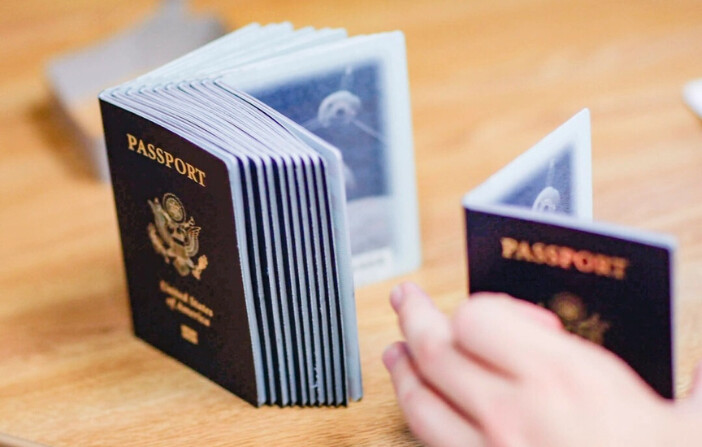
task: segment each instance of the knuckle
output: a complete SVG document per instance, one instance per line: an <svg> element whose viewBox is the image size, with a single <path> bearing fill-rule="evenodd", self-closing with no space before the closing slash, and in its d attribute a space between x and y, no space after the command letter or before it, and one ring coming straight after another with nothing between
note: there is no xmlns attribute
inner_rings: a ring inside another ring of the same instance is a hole
<svg viewBox="0 0 702 447"><path fill-rule="evenodd" d="M414 385L410 387L406 387L398 393L398 399L400 402L403 409L406 413L411 412L415 412L419 409L416 408L419 402L420 398L420 389Z"/></svg>
<svg viewBox="0 0 702 447"><path fill-rule="evenodd" d="M419 337L416 343L415 349L413 353L419 364L429 366L434 366L441 361L446 345L443 340L430 334L426 333Z"/></svg>
<svg viewBox="0 0 702 447"><path fill-rule="evenodd" d="M459 332L461 334L472 329L478 321L477 317L481 306L477 299L471 298L470 299L463 301L460 305L456 313L454 320L455 325Z"/></svg>
<svg viewBox="0 0 702 447"><path fill-rule="evenodd" d="M462 343L469 343L473 338L483 336L485 331L489 330L491 325L490 321L494 316L493 308L495 304L494 299L492 294L486 294L491 297L486 299L478 298L471 298L461 303L453 322L454 332Z"/></svg>

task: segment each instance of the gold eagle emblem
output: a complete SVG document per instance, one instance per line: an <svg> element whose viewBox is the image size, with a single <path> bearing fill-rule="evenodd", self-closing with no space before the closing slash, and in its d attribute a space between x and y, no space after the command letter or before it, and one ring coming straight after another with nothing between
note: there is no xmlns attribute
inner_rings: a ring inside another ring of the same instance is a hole
<svg viewBox="0 0 702 447"><path fill-rule="evenodd" d="M611 326L609 322L602 320L598 313L588 314L586 307L581 298L569 292L556 293L547 307L558 316L566 330L580 336L597 344L602 345L604 341L605 334Z"/></svg>
<svg viewBox="0 0 702 447"><path fill-rule="evenodd" d="M172 193L165 193L160 202L157 197L153 201L147 200L154 216L154 221L148 224L147 231L152 244L157 254L161 255L166 263L172 263L175 268L181 276L193 275L196 279L200 279L202 272L209 265L206 255L199 256L196 264L192 258L199 252L199 235L201 227L196 226L192 216L187 216L184 206L178 197Z"/></svg>

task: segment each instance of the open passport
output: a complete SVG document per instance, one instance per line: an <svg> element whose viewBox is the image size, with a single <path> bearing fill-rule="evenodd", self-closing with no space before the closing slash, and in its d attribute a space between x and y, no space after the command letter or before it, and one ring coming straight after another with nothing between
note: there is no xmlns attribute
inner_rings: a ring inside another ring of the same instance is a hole
<svg viewBox="0 0 702 447"><path fill-rule="evenodd" d="M673 258L675 242L671 237L592 221L590 118L588 110L582 110L571 119L464 197L467 235L469 292L503 292L548 308L558 316L566 329L613 351L631 366L656 391L666 398L674 397L673 294Z"/></svg>
<svg viewBox="0 0 702 447"><path fill-rule="evenodd" d="M296 29L284 24L246 26L136 79L101 92L100 100L109 162L125 262L135 334L255 405L343 405L363 397L353 285L378 280L416 268L420 260L404 35L397 32L347 38L344 29Z"/></svg>

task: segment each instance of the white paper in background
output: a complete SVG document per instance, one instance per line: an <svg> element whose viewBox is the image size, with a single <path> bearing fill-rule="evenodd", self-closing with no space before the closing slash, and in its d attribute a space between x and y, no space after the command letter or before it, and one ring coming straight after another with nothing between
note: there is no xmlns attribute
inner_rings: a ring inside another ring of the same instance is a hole
<svg viewBox="0 0 702 447"><path fill-rule="evenodd" d="M225 70L218 82L234 89L244 91L337 148L343 158L347 203L347 212L356 287L413 271L421 262L412 135L404 37L399 31L366 36L357 36L284 54Z"/></svg>
<svg viewBox="0 0 702 447"><path fill-rule="evenodd" d="M702 120L702 77L701 79L693 80L686 84L683 90L683 98L685 102L696 115Z"/></svg>
<svg viewBox="0 0 702 447"><path fill-rule="evenodd" d="M83 156L97 178L107 181L109 177L97 96L102 89L120 83L166 63L222 35L224 31L222 24L216 17L209 15L192 16L187 13L186 0L163 0L158 10L150 17L138 24L93 46L55 58L47 65L47 77L60 111L80 143Z"/></svg>

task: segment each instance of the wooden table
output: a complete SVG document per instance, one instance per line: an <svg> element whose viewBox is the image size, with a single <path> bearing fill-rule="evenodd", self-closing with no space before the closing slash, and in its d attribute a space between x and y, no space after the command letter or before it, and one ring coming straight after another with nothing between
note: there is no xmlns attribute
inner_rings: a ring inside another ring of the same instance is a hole
<svg viewBox="0 0 702 447"><path fill-rule="evenodd" d="M352 35L402 28L407 35L424 258L423 269L406 277L426 286L442 308L450 312L466 295L461 196L584 106L592 111L595 212L597 219L673 234L678 238L678 390L685 393L693 366L702 355L702 123L687 110L680 97L684 82L702 76L702 4L698 1L522 1L379 0L287 2L283 0L229 1L196 2L195 9L217 12L233 27L251 22L291 21L299 26L346 26ZM73 140L54 116L42 70L49 56L104 38L149 12L155 4L123 0L79 1L4 0L0 5L0 370L0 431L52 445L386 445L412 442L397 407L379 354L399 334L386 297L395 280L357 290L357 305L366 398L346 409L256 409L132 336L117 229L110 187L92 180L80 166Z"/></svg>

